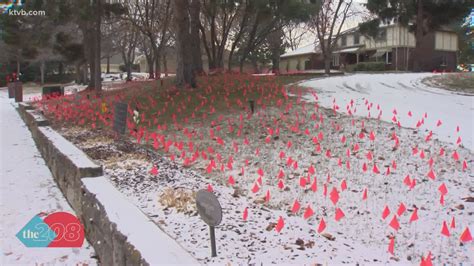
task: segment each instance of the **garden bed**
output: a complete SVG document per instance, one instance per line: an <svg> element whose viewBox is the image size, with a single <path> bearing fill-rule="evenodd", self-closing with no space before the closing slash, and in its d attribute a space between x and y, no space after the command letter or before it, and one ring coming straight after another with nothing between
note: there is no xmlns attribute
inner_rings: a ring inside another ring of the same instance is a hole
<svg viewBox="0 0 474 266"><path fill-rule="evenodd" d="M202 80L200 89L189 93L150 87L128 88L128 94L120 90L107 94L105 99L60 99L62 104L50 102L36 103L54 123L56 129L103 166L106 175L116 187L147 214L150 218L201 262L222 264L229 262L237 264L264 263L417 263L430 252L433 262L456 263L471 261L467 247L459 242L460 235L473 221L473 176L469 168L474 158L471 151L427 138L428 132L405 128L378 120L352 117L302 101L302 91L297 88L290 89L297 97L289 97L287 88L273 78L243 77L224 77ZM217 229L218 257L211 259L207 226L197 215L192 195L200 189L214 190L223 208L223 222ZM113 102L120 100L137 107L143 115L138 125L129 120L130 135L120 139L110 130ZM450 238L440 234L444 221L450 226L454 217L456 226L450 230ZM444 184L448 188L441 205L439 187ZM248 101L254 99L256 107L255 114L251 114ZM391 237L395 237L393 255L388 252ZM401 227L397 230L390 226L395 217ZM409 223L416 207L419 220ZM384 207L390 208L390 215L382 219ZM292 213L296 199L301 207ZM327 227L319 231L323 218ZM344 216L336 221L335 215L342 212ZM406 210L402 212L401 202ZM393 215L400 209L400 215Z"/></svg>

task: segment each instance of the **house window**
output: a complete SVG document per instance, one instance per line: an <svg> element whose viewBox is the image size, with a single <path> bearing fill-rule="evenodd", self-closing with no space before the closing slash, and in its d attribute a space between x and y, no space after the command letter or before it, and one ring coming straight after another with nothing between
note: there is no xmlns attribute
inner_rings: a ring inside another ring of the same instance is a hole
<svg viewBox="0 0 474 266"><path fill-rule="evenodd" d="M385 54L386 64L392 64L392 52L388 52Z"/></svg>
<svg viewBox="0 0 474 266"><path fill-rule="evenodd" d="M339 66L339 55L337 54L338 55L333 55L332 58L332 66Z"/></svg>
<svg viewBox="0 0 474 266"><path fill-rule="evenodd" d="M376 38L377 41L386 41L387 39L387 29L385 28L381 29L380 29Z"/></svg>
<svg viewBox="0 0 474 266"><path fill-rule="evenodd" d="M441 58L441 62L440 66L445 67L447 64L447 59L445 55L444 54Z"/></svg>
<svg viewBox="0 0 474 266"><path fill-rule="evenodd" d="M345 35L341 37L341 46L346 46L347 44L347 36Z"/></svg>
<svg viewBox="0 0 474 266"><path fill-rule="evenodd" d="M354 36L354 44L359 44L360 40L360 35L357 33L355 33Z"/></svg>

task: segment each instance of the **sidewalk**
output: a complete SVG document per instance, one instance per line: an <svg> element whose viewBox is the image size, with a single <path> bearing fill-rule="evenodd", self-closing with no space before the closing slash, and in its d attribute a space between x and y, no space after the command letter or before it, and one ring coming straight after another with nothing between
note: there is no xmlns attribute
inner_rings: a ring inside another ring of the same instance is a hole
<svg viewBox="0 0 474 266"><path fill-rule="evenodd" d="M30 132L12 105L13 99L8 99L6 88L0 88L0 145L1 149L0 160L0 265L20 264L25 265L39 264L58 265L74 265L79 264L96 265L97 261L90 257L94 255L94 250L86 240L82 248L26 248L14 235L35 215L41 213L46 215L58 211L74 213L54 181L50 172L37 149Z"/></svg>

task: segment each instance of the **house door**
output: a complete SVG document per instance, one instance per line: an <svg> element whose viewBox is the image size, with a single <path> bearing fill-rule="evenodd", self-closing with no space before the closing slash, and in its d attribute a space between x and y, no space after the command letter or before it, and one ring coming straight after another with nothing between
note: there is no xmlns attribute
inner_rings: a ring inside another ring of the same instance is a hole
<svg viewBox="0 0 474 266"><path fill-rule="evenodd" d="M304 64L304 70L308 70L311 69L311 61L310 60L306 60Z"/></svg>

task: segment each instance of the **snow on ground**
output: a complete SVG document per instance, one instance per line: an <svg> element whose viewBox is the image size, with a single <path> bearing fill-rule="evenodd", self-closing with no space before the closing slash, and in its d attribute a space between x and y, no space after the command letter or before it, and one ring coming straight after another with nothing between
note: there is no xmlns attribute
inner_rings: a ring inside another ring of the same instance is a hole
<svg viewBox="0 0 474 266"><path fill-rule="evenodd" d="M302 82L298 85L314 88L317 93L320 105L329 108L334 108L334 100L340 112L346 112L346 107L353 99L354 105L351 109L355 115L366 117L370 113L371 117L377 117L380 111L376 105L380 105L382 112L381 120L391 122L393 117L393 109L397 111L397 118L404 127L414 128L426 112L427 116L420 128L431 130L441 140L455 144L459 135L462 140L462 145L474 151L474 96L465 95L454 92L426 86L421 80L435 74L429 73L412 73L392 74L359 74L318 79ZM366 105L366 100L374 105L369 111ZM313 95L309 94L305 96L307 100L314 101ZM437 126L438 119L442 122L442 126ZM460 129L459 134L455 131L458 125ZM407 116L411 110L412 117Z"/></svg>
<svg viewBox="0 0 474 266"><path fill-rule="evenodd" d="M62 133L82 149L92 158L103 164L106 173L115 186L202 263L213 264L308 263L419 264L421 257L431 252L434 263L468 263L473 261L473 244L459 246L459 236L466 227L473 231L474 209L472 198L474 183L472 171L473 153L466 149L435 140L425 142L427 131L402 128L376 119L354 118L298 101L288 111L273 107L258 111L254 116L244 118L241 138L227 132L227 127L238 128L239 113L225 114L215 126L202 125L197 121L186 124L188 135L182 131L162 132L171 142L167 155L175 158L175 163L128 141L114 141L106 132L75 128L61 128ZM210 183L224 209L223 223L217 228L218 258L210 258L208 228L193 210L192 193L206 188ZM208 159L213 158L216 164L215 169L208 173L209 160L199 159L187 167L183 167L182 152L188 152L190 136L197 136L193 148L208 153ZM337 206L346 214L340 221L335 221L335 206L329 199L332 190L337 188L340 198ZM179 191L180 204L166 204L161 201L169 191ZM407 210L396 216L401 226L397 232L388 225L402 202ZM454 216L456 227L450 229L451 237L447 238L439 234L444 220L450 224ZM336 238L331 240L316 232L322 218L328 224L324 232ZM391 256L387 251L391 234L395 236L395 255ZM258 181L258 168L263 170L262 184L254 194L251 190ZM431 157L437 177L433 181L427 177ZM403 182L408 174L417 183L411 191ZM280 234L275 231L275 225L281 215L285 224ZM444 183L448 191L441 206L439 188ZM222 146L209 136L209 128L214 128L214 134L222 139ZM303 216L307 206L311 206L315 214L305 220ZM295 214L290 211L296 198L302 207ZM281 169L283 173L284 189L278 189L278 176ZM413 223L408 221L417 206L419 220ZM390 215L382 220L382 214L386 204L390 210ZM227 184L230 175L237 181L233 187ZM302 188L300 182L309 176L311 181ZM249 209L247 222L242 219L245 207ZM394 147L393 133L399 138L399 147ZM159 168L156 176L150 173L153 164ZM456 149L461 161L456 161L451 157ZM363 191L368 188L368 200L362 201ZM373 142L367 138L372 130L376 136ZM279 133L269 134L267 130L280 128ZM380 173L372 173L374 163L380 169ZM268 190L271 196L267 204L264 199ZM311 164L315 169L315 174L308 174ZM153 139L148 135L148 145L153 146ZM462 163L465 159L468 169L463 171ZM373 159L366 159L369 150L373 155ZM343 179L348 189L342 192ZM363 163L367 163L368 171L363 171ZM313 191L312 183L316 181L317 188ZM230 168L228 163L231 156L233 162ZM360 132L365 132L365 136L360 139ZM286 153L280 159L280 150ZM360 149L353 150L356 142ZM419 149L413 154L414 146ZM211 146L215 152L208 152ZM438 154L442 148L445 154Z"/></svg>
<svg viewBox="0 0 474 266"><path fill-rule="evenodd" d="M0 183L0 233L1 245L0 256L2 265L20 264L25 265L41 264L56 265L72 265L83 263L90 265L96 265L97 261L90 257L95 254L93 249L86 240L82 248L26 248L15 236L22 227L35 215L45 216L53 212L62 211L74 213L54 181L49 170L37 149L28 129L11 103L13 99L8 99L6 90L2 89L0 93L0 131L1 152Z"/></svg>

